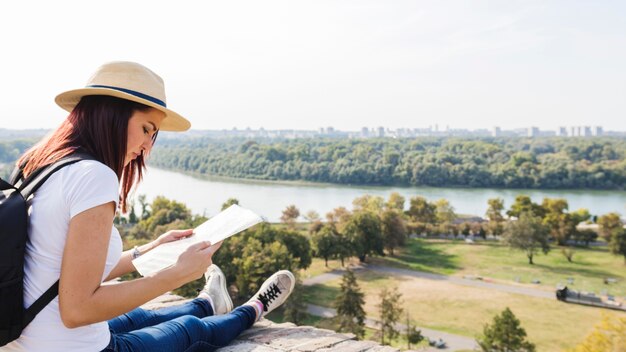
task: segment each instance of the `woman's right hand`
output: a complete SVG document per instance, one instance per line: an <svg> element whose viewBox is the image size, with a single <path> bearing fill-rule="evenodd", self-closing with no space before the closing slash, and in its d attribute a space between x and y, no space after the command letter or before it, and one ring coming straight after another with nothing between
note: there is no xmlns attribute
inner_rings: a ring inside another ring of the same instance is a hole
<svg viewBox="0 0 626 352"><path fill-rule="evenodd" d="M181 276L185 279L185 282L189 282L197 279L203 275L212 263L212 255L220 248L222 241L219 242L213 245L208 241L203 241L190 246L178 257L175 267L179 272Z"/></svg>

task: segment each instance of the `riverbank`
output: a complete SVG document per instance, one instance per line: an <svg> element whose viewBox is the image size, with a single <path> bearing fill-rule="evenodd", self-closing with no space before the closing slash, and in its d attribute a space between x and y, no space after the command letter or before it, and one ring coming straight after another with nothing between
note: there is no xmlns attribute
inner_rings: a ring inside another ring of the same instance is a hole
<svg viewBox="0 0 626 352"><path fill-rule="evenodd" d="M548 192L532 190L519 191L514 190L444 188L435 188L431 187L417 188L340 186L327 184L287 183L272 181L257 181L226 178L204 179L153 167L149 167L143 181L134 195L145 194L148 201L159 195L188 204L193 213L200 214L215 215L220 211L222 203L231 198L237 198L241 205L266 217L269 221L278 222L283 210L289 205L295 205L303 215L312 209L322 216L336 208L342 206L352 210L352 202L355 198L368 194L387 199L392 192L397 192L406 199L405 205L407 209L409 198L419 195L433 201L446 198L454 208L457 214L472 214L483 217L487 208L487 200L491 198L503 198L506 209L512 204L516 196L523 193L528 195L536 202L541 202L544 197L553 198L563 198L568 201L570 211L585 207L595 216L612 212L625 213L626 192L606 191L558 191Z"/></svg>

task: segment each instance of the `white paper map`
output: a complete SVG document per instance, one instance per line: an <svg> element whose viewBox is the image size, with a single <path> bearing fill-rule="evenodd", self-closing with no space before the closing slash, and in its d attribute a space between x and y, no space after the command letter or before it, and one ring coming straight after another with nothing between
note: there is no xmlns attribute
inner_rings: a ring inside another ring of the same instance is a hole
<svg viewBox="0 0 626 352"><path fill-rule="evenodd" d="M133 265L142 276L148 275L175 264L180 254L186 250L189 246L202 241L209 241L213 244L225 239L246 229L260 222L265 221L262 217L249 210L236 205L233 205L212 218L195 228L193 236L180 240L163 244L132 261Z"/></svg>

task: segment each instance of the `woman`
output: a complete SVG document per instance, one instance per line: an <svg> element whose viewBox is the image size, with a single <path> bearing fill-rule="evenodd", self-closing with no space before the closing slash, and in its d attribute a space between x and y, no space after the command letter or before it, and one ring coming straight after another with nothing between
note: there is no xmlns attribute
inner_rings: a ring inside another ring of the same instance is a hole
<svg viewBox="0 0 626 352"><path fill-rule="evenodd" d="M33 303L46 289L59 279L59 295L41 311L16 340L1 349L13 351L156 351L183 351L198 348L209 350L225 345L263 316L284 302L295 285L293 275L287 271L280 271L268 279L257 294L247 303L233 310L223 273L210 260L220 244L200 243L190 247L180 255L176 264L153 275L112 285L101 283L135 270L132 259L164 243L192 235L192 230L170 231L151 243L122 253L122 243L119 233L112 225L116 209L126 210L128 193L141 179L145 164L159 130L184 131L191 126L187 120L166 107L163 81L158 75L141 65L129 62L111 62L100 67L88 82L86 88L69 91L58 95L55 102L71 113L58 129L23 155L18 162L26 177L39 168L78 151L91 155L96 160L83 160L65 167L55 173L36 191L31 204L29 242L26 248L24 290L26 307ZM204 272L207 282L197 299L177 307L154 311L145 311L137 307L162 294L200 277Z"/></svg>

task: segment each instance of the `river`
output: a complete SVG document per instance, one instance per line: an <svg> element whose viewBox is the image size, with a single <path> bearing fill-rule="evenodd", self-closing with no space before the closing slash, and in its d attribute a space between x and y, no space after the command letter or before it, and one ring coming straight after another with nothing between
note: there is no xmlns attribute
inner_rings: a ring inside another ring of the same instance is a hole
<svg viewBox="0 0 626 352"><path fill-rule="evenodd" d="M407 208L409 198L418 194L432 201L443 198L448 200L458 214L468 214L484 216L489 198L501 197L505 202L505 208L509 208L517 194L525 194L531 197L534 202L540 203L544 197L568 199L570 211L586 207L593 215L601 215L610 212L626 213L626 191L568 190L535 190L413 187L381 187L269 182L228 179L201 179L170 171L150 167L134 195L145 194L149 202L159 195L184 203L196 214L214 215L218 213L223 202L232 197L237 198L242 206L250 209L265 217L272 222L278 221L283 209L290 204L296 205L302 214L314 210L323 216L334 208L341 206L351 209L353 199L365 194L378 195L387 199L390 193L397 192L405 197Z"/></svg>

